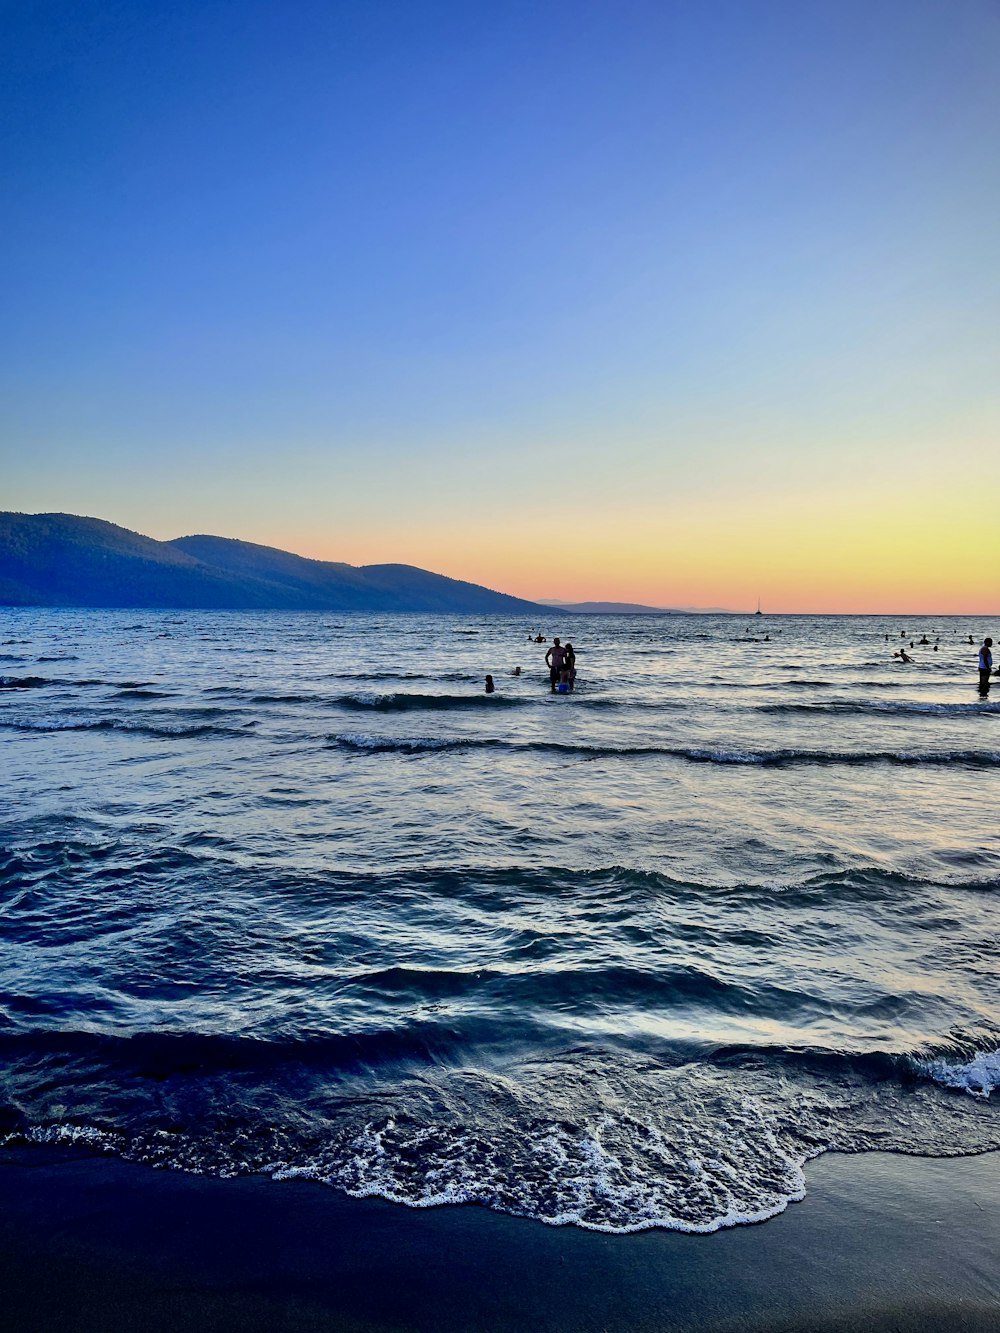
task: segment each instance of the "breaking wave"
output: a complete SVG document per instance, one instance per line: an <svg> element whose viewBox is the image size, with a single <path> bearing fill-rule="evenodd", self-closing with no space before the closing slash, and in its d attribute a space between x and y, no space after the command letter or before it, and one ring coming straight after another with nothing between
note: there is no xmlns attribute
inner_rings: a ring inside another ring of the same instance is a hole
<svg viewBox="0 0 1000 1333"><path fill-rule="evenodd" d="M905 766L962 765L979 768L1000 766L1000 751L986 750L831 750L800 748L751 749L686 746L605 745L551 741L521 741L492 737L400 737L364 734L332 734L325 739L329 747L363 752L414 754L448 751L495 749L516 753L541 751L587 758L659 756L706 764L762 766L895 764Z"/></svg>

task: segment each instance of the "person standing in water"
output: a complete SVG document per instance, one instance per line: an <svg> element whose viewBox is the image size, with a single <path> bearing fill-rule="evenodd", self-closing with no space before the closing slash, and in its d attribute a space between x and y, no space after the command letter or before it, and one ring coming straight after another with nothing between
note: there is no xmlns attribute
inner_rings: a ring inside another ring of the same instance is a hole
<svg viewBox="0 0 1000 1333"><path fill-rule="evenodd" d="M984 696L988 694L990 686L990 678L993 662L991 649L993 645L992 637L986 637L979 651L978 661L979 673L979 693Z"/></svg>
<svg viewBox="0 0 1000 1333"><path fill-rule="evenodd" d="M576 660L575 652L571 643L567 643L565 647L563 661L563 673L562 677L568 685L569 692L572 692L575 686L576 672L575 664Z"/></svg>
<svg viewBox="0 0 1000 1333"><path fill-rule="evenodd" d="M545 661L550 670L550 678L551 692L555 693L559 682L565 653L558 637L554 637L552 646L548 650L545 656Z"/></svg>

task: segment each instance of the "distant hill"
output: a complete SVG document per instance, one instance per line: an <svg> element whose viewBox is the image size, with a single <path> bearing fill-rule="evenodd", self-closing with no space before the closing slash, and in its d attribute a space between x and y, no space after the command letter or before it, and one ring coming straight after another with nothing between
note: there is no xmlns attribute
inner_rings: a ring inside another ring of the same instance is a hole
<svg viewBox="0 0 1000 1333"><path fill-rule="evenodd" d="M545 599L544 604L574 613L587 614L654 614L661 615L675 613L668 609L623 602L588 601L576 603Z"/></svg>
<svg viewBox="0 0 1000 1333"><path fill-rule="evenodd" d="M62 514L25 514L0 511L0 605L74 606L104 608L252 609L393 612L427 612L535 614L549 609L538 604L406 565L355 566L309 559L280 550L232 539L201 535L161 542L99 519Z"/></svg>
<svg viewBox="0 0 1000 1333"><path fill-rule="evenodd" d="M556 599L544 598L539 600L544 605L580 614L615 614L619 615L634 614L657 615L708 614L710 613L731 614L723 608L680 607L668 608L622 602L590 601L574 603Z"/></svg>

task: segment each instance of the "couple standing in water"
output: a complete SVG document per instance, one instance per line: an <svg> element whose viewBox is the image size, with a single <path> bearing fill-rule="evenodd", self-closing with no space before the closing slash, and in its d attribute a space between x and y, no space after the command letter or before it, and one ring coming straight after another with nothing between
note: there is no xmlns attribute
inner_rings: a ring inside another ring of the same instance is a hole
<svg viewBox="0 0 1000 1333"><path fill-rule="evenodd" d="M574 689L576 675L575 662L575 654L572 644L568 643L562 647L559 637L555 637L545 656L545 661L550 670L551 692L569 693Z"/></svg>

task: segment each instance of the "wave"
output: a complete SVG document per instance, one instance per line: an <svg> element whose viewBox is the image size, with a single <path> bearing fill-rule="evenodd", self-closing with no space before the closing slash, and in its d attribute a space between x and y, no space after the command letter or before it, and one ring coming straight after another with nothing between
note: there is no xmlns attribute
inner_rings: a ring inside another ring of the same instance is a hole
<svg viewBox="0 0 1000 1333"><path fill-rule="evenodd" d="M210 736L246 736L246 728L256 724L248 723L242 728L229 727L208 723L188 725L153 724L118 718L103 718L99 719L64 721L29 721L0 719L0 728L9 729L32 733L71 732L118 732L166 739L191 738Z"/></svg>
<svg viewBox="0 0 1000 1333"><path fill-rule="evenodd" d="M326 747L373 753L419 754L440 751L495 749L508 751L558 753L583 759L612 758L666 757L696 763L780 767L803 765L855 765L892 764L906 766L962 766L987 768L1000 766L1000 751L985 750L899 751L895 750L843 751L795 748L755 749L676 746L643 746L584 744L542 741L514 741L493 737L397 737L362 734L333 734L326 737Z"/></svg>
<svg viewBox="0 0 1000 1333"><path fill-rule="evenodd" d="M394 893L409 901L427 898L439 904L484 896L491 901L550 899L555 895L578 895L614 906L683 903L722 891L734 903L741 899L771 904L780 897L783 906L810 908L844 902L913 902L917 895L947 887L990 892L1000 888L996 856L986 853L966 874L929 878L872 865L860 865L799 877L770 875L721 885L715 881L677 878L656 870L615 863L586 870L574 865L510 866L486 869L478 865L429 865L416 869L395 869L390 881ZM174 877L210 868L214 877L232 873L240 882L245 871L242 861L191 850L190 845L149 847L144 841L93 839L62 835L66 820L62 817L45 823L41 832L53 825L50 836L27 846L9 839L0 843L0 885L15 892L32 884L38 876L58 876L71 866L75 878L83 865L113 861L118 875L126 878L138 872ZM386 872L380 869L336 872L331 869L317 877L305 871L286 877L288 890L302 907L370 899L386 886ZM965 1054L962 1047L934 1054Z"/></svg>
<svg viewBox="0 0 1000 1333"><path fill-rule="evenodd" d="M805 1194L804 1164L825 1150L883 1150L951 1157L1000 1147L1000 1126L987 1094L964 1095L906 1068L903 1058L816 1057L790 1052L769 1060L726 1053L718 1062L667 1061L621 1049L588 1044L490 1065L469 1062L373 1069L362 1042L352 1068L330 1069L324 1060L337 1054L314 1042L301 1051L220 1037L96 1038L91 1034L51 1034L34 1046L0 1041L9 1058L0 1143L72 1144L154 1166L220 1175L268 1174L275 1180L307 1177L355 1197L377 1196L413 1207L472 1202L543 1222L619 1234L660 1227L700 1234L772 1217ZM48 1114L54 1077L59 1080L60 1114Z"/></svg>
<svg viewBox="0 0 1000 1333"><path fill-rule="evenodd" d="M497 693L492 694L448 695L396 692L382 694L378 693L360 692L341 696L333 701L335 706L351 711L401 712L414 711L460 711L485 708L493 709L523 706L532 701Z"/></svg>
<svg viewBox="0 0 1000 1333"><path fill-rule="evenodd" d="M778 681L740 681L724 675L716 675L709 678L711 683L725 686L731 690L744 690L762 692L773 692L788 689L797 689L810 690L848 686L861 689L892 691L906 688L906 682L901 680L858 679L849 677L836 680L828 679L790 678Z"/></svg>
<svg viewBox="0 0 1000 1333"><path fill-rule="evenodd" d="M960 1090L981 1099L989 1099L992 1092L1000 1088L1000 1048L981 1052L966 1060L956 1060L945 1057L923 1058L914 1060L915 1069L943 1087Z"/></svg>
<svg viewBox="0 0 1000 1333"><path fill-rule="evenodd" d="M859 701L841 699L806 703L777 703L758 705L756 712L779 714L800 713L806 714L871 715L926 715L959 716L987 714L1000 715L1000 703L989 703L985 701L947 702L894 700L890 701L873 700Z"/></svg>
<svg viewBox="0 0 1000 1333"><path fill-rule="evenodd" d="M0 689L22 689L41 688L50 686L63 687L85 687L104 686L114 688L124 692L139 691L151 686L154 682L142 681L111 681L98 678L69 679L34 676L16 677L0 675Z"/></svg>
<svg viewBox="0 0 1000 1333"><path fill-rule="evenodd" d="M400 681L431 680L445 682L462 682L479 681L479 675L466 670L450 670L431 674L424 672L394 671L341 671L328 673L322 678L330 680L352 680L381 682L386 681Z"/></svg>
<svg viewBox="0 0 1000 1333"><path fill-rule="evenodd" d="M41 688L52 685L62 684L63 682L49 678L33 676L17 677L0 676L0 690L30 689Z"/></svg>

